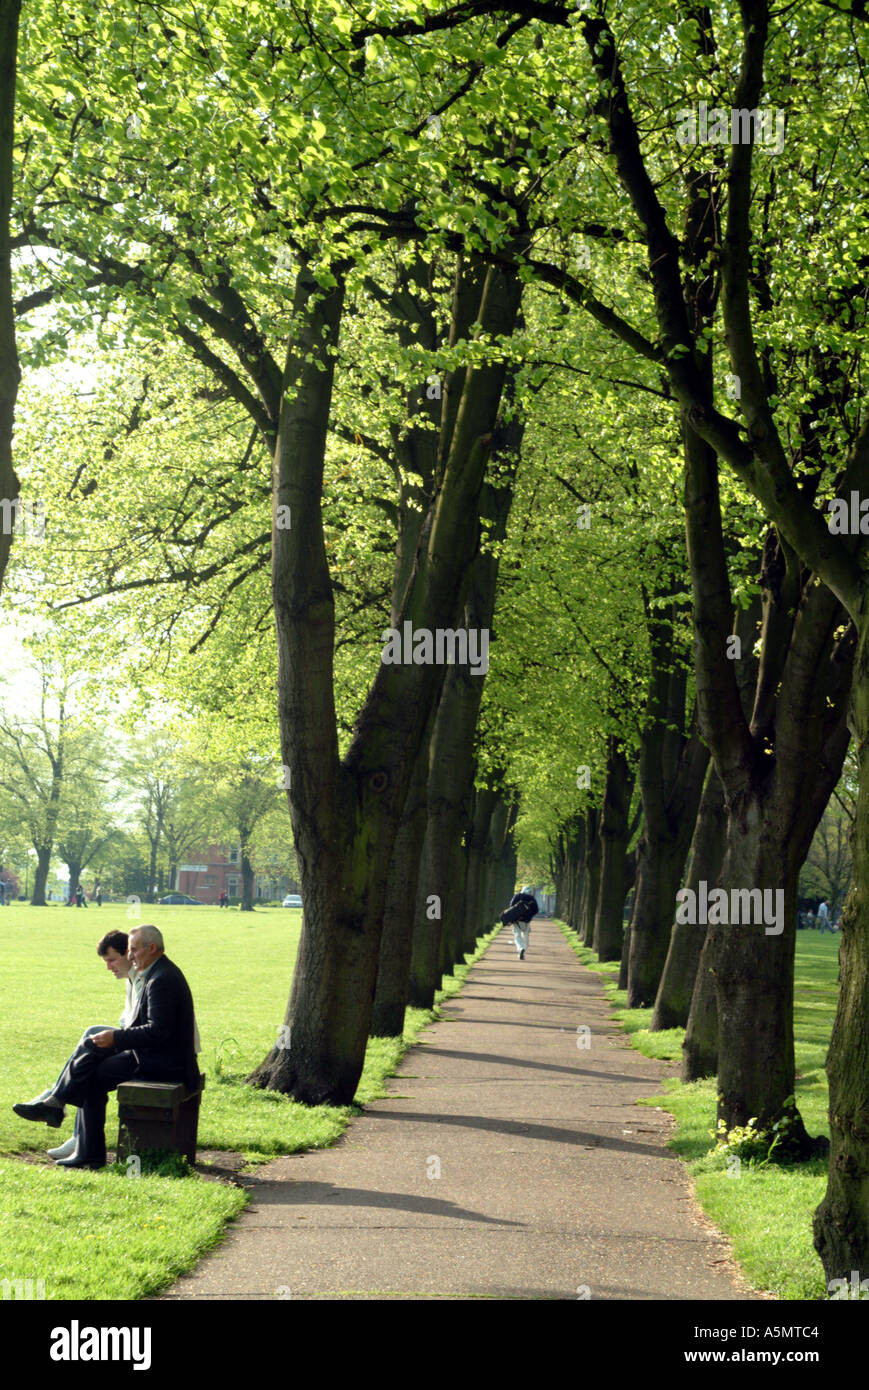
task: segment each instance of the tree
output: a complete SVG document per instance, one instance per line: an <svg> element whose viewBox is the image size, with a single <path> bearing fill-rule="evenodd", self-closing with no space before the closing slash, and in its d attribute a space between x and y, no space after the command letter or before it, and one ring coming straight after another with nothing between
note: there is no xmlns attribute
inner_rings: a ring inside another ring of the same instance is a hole
<svg viewBox="0 0 869 1390"><path fill-rule="evenodd" d="M229 833L237 838L242 879L241 911L252 911L254 904L254 878L255 836L265 820L280 808L281 794L272 768L261 757L238 758L233 764L214 769L218 776L213 795L213 804Z"/></svg>
<svg viewBox="0 0 869 1390"><path fill-rule="evenodd" d="M867 748L866 637L859 526L841 527L837 537L816 506L816 498L835 493L834 517L846 515L869 470L869 428L851 395L849 361L861 349L864 318L860 251L851 249L836 273L837 336L832 352L817 344L816 326L830 322L830 292L817 293L817 268L804 257L804 193L821 215L814 220L817 260L838 258L839 248L823 232L846 207L849 224L864 225L865 213L855 205L854 141L826 143L824 120L814 119L811 102L827 103L836 86L843 50L859 46L862 36L808 10L770 38L768 6L747 1L741 6L740 69L728 109L737 118L757 123L768 42L774 57L772 91L786 99L798 81L805 119L799 166L791 172L801 197L781 197L782 178L768 178L763 198L755 187L757 130L732 142L725 172L713 151L693 150L687 160L686 227L697 248L688 259L703 274L704 294L721 295L722 326L742 422L716 405L707 326L682 276L681 247L658 189L668 189L643 158L640 132L628 93L638 48L649 40L629 35L621 49L601 9L583 18L581 26L599 89L595 109L630 209L648 250L647 279L654 292L655 339L616 318L586 286L553 267L536 267L648 359L663 367L682 416L694 506L715 490L717 457L726 462L758 497L777 528L785 570L794 576L796 555L824 581L857 629L856 677L849 721L863 748ZM861 986L869 963L869 851L860 857L869 827L869 761L861 771L861 800L858 805L854 889L844 917L842 986L830 1060L832 1150L829 1194L819 1210L815 1235L828 1277L867 1262L869 1225L863 1200L869 1157L860 1119L867 1107L865 1054L866 1002ZM711 16L698 9L681 29L656 34L657 41L676 50L671 92L683 100L721 78ZM740 856L733 833L753 820L757 839L764 815L727 787L732 855L723 872L764 882L768 873L751 853ZM792 256L808 330L796 345L773 319L784 308L780 286L794 282L770 272L773 251L781 273L783 247ZM731 689L727 720L736 736L723 761L750 767L749 740L736 692ZM749 981L759 948L747 935L732 942L730 986ZM741 1111L747 1090L727 1086L722 1117L726 1124ZM787 1080L787 1066L773 1084L780 1097ZM763 1107L768 1115L780 1104L769 1091ZM806 159L806 144L817 146L817 159ZM664 92L653 121L670 103ZM786 890L786 932L793 905ZM695 162L702 166L699 180L689 172ZM716 602L724 603L720 572ZM812 620L801 626L808 642ZM792 369L810 363L808 374Z"/></svg>
<svg viewBox="0 0 869 1390"><path fill-rule="evenodd" d="M164 886L184 846L195 838L197 830L205 819L196 801L194 782L196 770L189 741L185 744L177 724L167 723L163 728L153 724L150 731L140 729L122 766L126 792L137 794L137 822L148 844L148 868L145 900L152 903Z"/></svg>
<svg viewBox="0 0 869 1390"><path fill-rule="evenodd" d="M203 778L195 773L186 775L182 771L176 789L165 814L163 828L167 858L167 881L170 889L177 887L179 866L182 860L200 847L207 844L214 831L212 790Z"/></svg>
<svg viewBox="0 0 869 1390"><path fill-rule="evenodd" d="M70 712L71 683L67 674L53 670L44 661L41 666L39 713L31 720L18 720L7 714L0 715L0 790L4 793L7 815L13 815L25 828L37 856L31 905L44 906L46 887L64 797L68 792L69 778L74 778L87 758L87 742L76 728Z"/></svg>
<svg viewBox="0 0 869 1390"><path fill-rule="evenodd" d="M260 158L257 106L219 144L198 138L213 121L215 92L211 54L203 66L201 44L175 49L150 98L154 107L172 91L173 128L198 163L192 206L190 173L179 179L168 147L152 148L133 172L109 101L75 128L75 156L84 186L100 187L109 159L118 193L114 218L102 197L97 240L81 232L93 208L77 190L61 195L67 213L49 209L39 193L27 225L32 238L87 266L79 285L95 274L111 292L143 290L139 329L162 335L169 327L247 411L275 465L273 593L278 630L282 758L290 773L295 835L307 909L293 1004L293 1046L273 1056L257 1077L305 1099L350 1099L362 1064L367 1030L367 981L376 968L384 881L409 771L444 672L381 666L360 713L346 758L339 765L331 668L334 658L333 587L325 549L321 496L338 332L355 264L369 254L371 236L402 237L406 223L393 191L407 177L443 194L446 170L433 147L430 157L413 133L397 149L359 128L360 142L352 152L346 145L343 92L328 111L320 76L320 44L347 54L346 27L329 15L315 41L300 27L296 91L301 120L278 113L283 159L290 127L302 135L303 187L277 187L282 180L274 160ZM401 619L430 631L451 629L461 614L463 589L476 546L477 504L497 417L505 366L499 343L511 334L522 288L516 270L484 269L472 254L458 263L456 322L481 324L474 336L483 350L463 361L459 334L445 389L435 494L427 500L416 571L400 605ZM292 311L269 303L270 264L248 253L218 207L228 192L271 237L278 233L293 256ZM98 21L88 26L87 66L102 49L108 85L129 81L118 28L106 32ZM219 47L246 90L252 74L250 54L242 63L236 27L218 13L206 41ZM257 40L257 81L279 108L289 74ZM455 64L446 44L446 100L465 95L467 80L453 81L471 47L462 35ZM382 98L382 43L371 42L372 84ZM147 164L154 219L143 217L141 179ZM380 201L370 185L385 174L390 191ZM410 121L417 134L424 121L428 95ZM287 365L279 367L271 339L284 341ZM294 20L278 15L274 22L284 41ZM340 198L351 198L349 215L332 201L343 179ZM488 234L500 237L498 216L488 215ZM173 244L171 273L165 255L169 222ZM405 100L400 79L392 79L396 103ZM329 197L322 197L324 167L330 169ZM321 938L309 959L309 933ZM65 82L82 82L72 77L64 54ZM317 221L333 221L326 237ZM252 196L240 198L240 177ZM362 76L352 78L368 99ZM289 212L277 217L275 198ZM359 869L370 862L370 883ZM211 114L195 98L199 90Z"/></svg>
<svg viewBox="0 0 869 1390"><path fill-rule="evenodd" d="M117 834L115 822L116 810L109 787L112 770L107 764L106 739L93 735L77 740L76 765L71 771L67 761L67 777L56 829L56 851L69 869L69 896L72 901L83 872L110 844Z"/></svg>
<svg viewBox="0 0 869 1390"><path fill-rule="evenodd" d="M663 355L675 396L685 416L687 448L693 432L702 442L693 452L699 461L705 449L721 456L758 496L779 529L782 547L790 547L827 583L857 629L856 676L850 719L861 748L866 746L867 724L863 649L867 641L856 537L836 540L814 504L824 465L832 466L837 496L845 496L866 479L869 462L869 425L860 425L854 411L846 411L838 441L802 436L799 445L816 464L811 486L800 489L775 419L781 383L768 355L758 353L749 258L759 263L759 247L752 252L752 211L761 207L752 190L753 142L732 144L727 171L727 218L722 241L714 246L721 263L723 319L732 372L738 380L747 440L739 423L717 411L686 312L678 261L679 249L640 156L636 125L630 111L613 33L599 15L585 26L594 68L608 92L601 100L621 178L647 236ZM844 920L842 983L829 1065L832 1139L830 1187L816 1219L816 1238L828 1278L867 1261L869 1225L861 1195L869 1172L869 1153L858 1118L866 1109L865 1001L856 982L865 976L869 954L869 916L862 903L869 887L869 854L860 857L869 824L869 762L862 770L855 845L855 886ZM741 65L730 109L750 112L758 109L769 30L766 4L742 6L743 27ZM837 387L841 398L846 341L841 343L842 355L818 363L813 384L814 404L821 410ZM725 860L724 874L766 878L759 866ZM708 496L710 477L708 464L695 496ZM849 290L855 267L845 265L840 283ZM730 940L730 985L736 984L734 942ZM793 896L784 909L786 922L793 918ZM736 728L742 714L730 700ZM734 823L734 794L726 789ZM770 278L761 281L761 295L767 294ZM708 22L698 32L709 38ZM768 239L771 228L757 229Z"/></svg>
<svg viewBox="0 0 869 1390"><path fill-rule="evenodd" d="M833 801L827 808L817 828L806 861L806 868L815 870L815 877L820 879L821 890L828 901L831 922L838 918L850 884L852 871L852 857L851 848L854 831L853 810L849 811L839 802Z"/></svg>
<svg viewBox="0 0 869 1390"><path fill-rule="evenodd" d="M16 343L12 282L10 217L12 205L16 74L20 0L0 0L0 498L10 502L19 496L19 483L12 462L12 441L14 416L20 373ZM4 516L0 531L0 588L8 559L12 537Z"/></svg>

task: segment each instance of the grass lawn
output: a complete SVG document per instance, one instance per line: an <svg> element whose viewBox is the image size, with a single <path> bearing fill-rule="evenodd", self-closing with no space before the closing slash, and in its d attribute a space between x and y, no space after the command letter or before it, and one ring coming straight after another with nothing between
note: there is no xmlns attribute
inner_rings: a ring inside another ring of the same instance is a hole
<svg viewBox="0 0 869 1390"><path fill-rule="evenodd" d="M712 1078L686 1085L677 1079L666 1082L666 1093L639 1103L660 1106L674 1115L678 1126L669 1146L687 1161L703 1211L732 1239L734 1252L750 1283L780 1299L827 1299L823 1270L812 1244L812 1214L826 1191L827 1162L817 1160L794 1166L763 1165L713 1153L717 1082ZM796 1101L810 1134L828 1134L828 1086L824 1067L836 1008L839 936L803 930L797 934L795 973L795 1013ZM652 1010L627 1010L625 991L617 990L618 963L602 965L567 926L558 924L583 963L602 974L617 1017L639 1051L654 1058L681 1059L682 1029L649 1033Z"/></svg>
<svg viewBox="0 0 869 1390"><path fill-rule="evenodd" d="M0 1278L44 1280L45 1299L133 1299L161 1290L211 1246L247 1198L236 1186L197 1177L146 1176L129 1181L121 1170L69 1171L21 1159L58 1145L72 1132L73 1110L60 1130L20 1119L10 1110L13 1102L31 1099L53 1081L84 1029L95 1022L115 1027L124 1004L124 990L95 952L96 942L109 929L131 930L126 905L69 909L58 904L39 909L17 903L0 911L0 955L3 961L0 1022ZM179 965L191 985L202 1042L201 1067L208 1074L200 1113L199 1149L239 1150L251 1163L336 1141L357 1107L304 1107L281 1095L244 1086L243 1079L272 1047L283 1021L301 926L301 911L268 907L249 914L208 907L143 907L141 921L153 921L164 933L167 955ZM383 1084L409 1043L434 1014L409 1009L404 1038L371 1040L357 1100L361 1104L383 1094ZM106 1131L111 1149L117 1134L116 1103L110 1095ZM446 982L446 996L459 991L464 971Z"/></svg>

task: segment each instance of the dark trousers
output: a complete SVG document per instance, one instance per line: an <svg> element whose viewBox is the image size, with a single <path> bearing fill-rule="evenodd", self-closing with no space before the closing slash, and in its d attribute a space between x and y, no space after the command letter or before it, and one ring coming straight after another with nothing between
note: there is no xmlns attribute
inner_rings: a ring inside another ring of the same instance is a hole
<svg viewBox="0 0 869 1390"><path fill-rule="evenodd" d="M96 1168L106 1164L105 1119L108 1093L137 1074L139 1068L135 1054L131 1051L119 1052L98 1048L88 1039L71 1057L54 1089L54 1096L63 1103L77 1106L80 1110L77 1119L78 1142L76 1157L82 1162Z"/></svg>

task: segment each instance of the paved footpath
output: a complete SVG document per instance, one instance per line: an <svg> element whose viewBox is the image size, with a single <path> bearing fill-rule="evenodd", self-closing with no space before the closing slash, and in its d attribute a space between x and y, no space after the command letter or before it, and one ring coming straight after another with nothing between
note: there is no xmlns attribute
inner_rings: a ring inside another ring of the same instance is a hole
<svg viewBox="0 0 869 1390"><path fill-rule="evenodd" d="M221 1246L161 1297L171 1300L450 1298L656 1300L735 1300L754 1296L739 1277L724 1238L702 1220L682 1164L664 1148L674 1123L666 1113L633 1102L657 1093L676 1065L649 1060L632 1049L610 1015L598 975L583 968L555 925L534 923L527 960L518 962L509 929L503 930L468 976L462 993L443 1007L445 1018L426 1029L388 1084L390 1097L370 1104L335 1147L277 1159L243 1181L253 1197ZM582 1026L591 1030L588 1048L577 1047Z"/></svg>

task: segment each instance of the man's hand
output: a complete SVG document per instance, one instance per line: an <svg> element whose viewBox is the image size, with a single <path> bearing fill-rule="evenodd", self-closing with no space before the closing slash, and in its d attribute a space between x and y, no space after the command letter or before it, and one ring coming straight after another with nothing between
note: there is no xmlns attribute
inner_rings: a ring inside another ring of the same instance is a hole
<svg viewBox="0 0 869 1390"><path fill-rule="evenodd" d="M114 1043L114 1030L108 1030L92 1035L91 1040L98 1048L107 1049L113 1047Z"/></svg>

